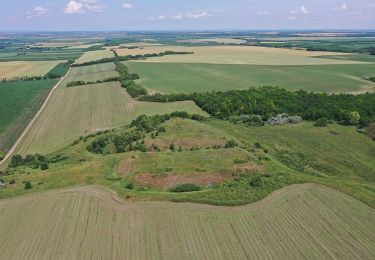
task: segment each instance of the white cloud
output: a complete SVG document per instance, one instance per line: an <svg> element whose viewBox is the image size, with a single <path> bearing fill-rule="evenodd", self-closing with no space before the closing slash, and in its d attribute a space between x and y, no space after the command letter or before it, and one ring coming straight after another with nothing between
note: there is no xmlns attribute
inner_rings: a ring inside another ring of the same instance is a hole
<svg viewBox="0 0 375 260"><path fill-rule="evenodd" d="M38 7L35 7L33 11L29 12L26 13L26 18L29 18L40 17L48 15L48 9L41 6L36 6Z"/></svg>
<svg viewBox="0 0 375 260"><path fill-rule="evenodd" d="M178 20L186 18L184 19L197 19L207 17L213 17L213 15L207 12L204 12L200 13L196 13L180 14L173 16L168 16L161 15L157 17L149 17L149 20L158 20L171 19Z"/></svg>
<svg viewBox="0 0 375 260"><path fill-rule="evenodd" d="M306 8L305 6L301 6L300 9L302 13L306 14L310 13L309 12Z"/></svg>
<svg viewBox="0 0 375 260"><path fill-rule="evenodd" d="M310 13L308 9L303 5L298 9L296 10L291 10L290 13L293 14L300 14L298 13L308 14Z"/></svg>
<svg viewBox="0 0 375 260"><path fill-rule="evenodd" d="M343 3L341 7L342 10L348 10L348 7L346 3Z"/></svg>
<svg viewBox="0 0 375 260"><path fill-rule="evenodd" d="M78 14L83 13L87 11L99 12L103 12L105 10L105 6L99 1L101 0L72 0L70 1L69 1L64 10L66 14Z"/></svg>
<svg viewBox="0 0 375 260"><path fill-rule="evenodd" d="M285 19L287 20L295 20L298 18L294 16L290 16Z"/></svg>
<svg viewBox="0 0 375 260"><path fill-rule="evenodd" d="M82 3L72 0L73 1L69 1L65 8L65 13L68 14L73 14L80 13L84 12L84 7L83 3Z"/></svg>
<svg viewBox="0 0 375 260"><path fill-rule="evenodd" d="M213 17L213 15L206 12L201 12L203 13L190 14L186 14L185 16L186 18L197 19L205 17Z"/></svg>
<svg viewBox="0 0 375 260"><path fill-rule="evenodd" d="M258 11L257 14L259 16L263 16L268 15L268 12L264 11Z"/></svg>
<svg viewBox="0 0 375 260"><path fill-rule="evenodd" d="M123 5L122 3L122 8L127 9L131 9L134 7L132 5L128 3L124 3Z"/></svg>

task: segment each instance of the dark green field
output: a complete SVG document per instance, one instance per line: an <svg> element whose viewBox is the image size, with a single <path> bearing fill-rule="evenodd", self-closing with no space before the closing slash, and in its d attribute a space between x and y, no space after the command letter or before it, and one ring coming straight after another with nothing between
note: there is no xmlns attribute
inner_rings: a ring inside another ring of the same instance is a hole
<svg viewBox="0 0 375 260"><path fill-rule="evenodd" d="M5 151L10 148L12 144L37 110L51 88L56 84L57 80L47 79L49 80L27 81L5 82L0 82L0 150Z"/></svg>

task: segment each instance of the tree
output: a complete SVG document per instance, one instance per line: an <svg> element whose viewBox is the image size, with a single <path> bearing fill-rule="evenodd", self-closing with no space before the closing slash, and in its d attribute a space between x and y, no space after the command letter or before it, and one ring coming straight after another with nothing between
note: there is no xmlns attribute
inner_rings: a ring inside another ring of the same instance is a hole
<svg viewBox="0 0 375 260"><path fill-rule="evenodd" d="M0 152L0 161L4 159L5 155L5 152L1 151Z"/></svg>
<svg viewBox="0 0 375 260"><path fill-rule="evenodd" d="M174 143L171 143L170 148L171 151L175 151L175 147Z"/></svg>
<svg viewBox="0 0 375 260"><path fill-rule="evenodd" d="M361 117L360 116L359 112L355 111L351 112L348 112L345 119L345 124L350 125L355 125L359 124L359 121Z"/></svg>
<svg viewBox="0 0 375 260"><path fill-rule="evenodd" d="M225 147L226 148L233 148L237 146L237 144L234 140L230 140L226 142Z"/></svg>
<svg viewBox="0 0 375 260"><path fill-rule="evenodd" d="M17 167L23 165L24 161L23 163L23 159L21 155L17 154L17 155L12 156L11 161L9 165L9 167Z"/></svg>

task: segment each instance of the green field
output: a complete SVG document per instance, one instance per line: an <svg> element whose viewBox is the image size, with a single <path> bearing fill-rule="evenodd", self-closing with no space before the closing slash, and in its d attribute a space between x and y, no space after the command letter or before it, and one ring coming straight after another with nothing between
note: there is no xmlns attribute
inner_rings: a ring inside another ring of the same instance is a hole
<svg viewBox="0 0 375 260"><path fill-rule="evenodd" d="M335 92L357 92L374 91L375 84L363 78L374 74L375 63L362 64L338 65L270 66L254 65L220 64L161 63L145 62L128 62L127 64L132 71L140 75L140 79L138 82L147 88L156 92L169 93L178 93L201 92L216 90L221 91L236 89L248 89L249 87L268 86L280 86L292 90L304 89L309 91L326 92L330 93Z"/></svg>
<svg viewBox="0 0 375 260"><path fill-rule="evenodd" d="M118 74L115 70L115 66L114 63L101 63L103 64L98 64L94 65L78 67L72 67L70 73L65 79L63 83L62 81L62 85L66 85L68 83L72 81L93 81L102 80L107 78L114 77L118 76Z"/></svg>
<svg viewBox="0 0 375 260"><path fill-rule="evenodd" d="M8 82L1 82L0 85L0 150L4 151L8 150L27 124L37 110L49 91L57 81L55 80L40 80L42 81Z"/></svg>
<svg viewBox="0 0 375 260"><path fill-rule="evenodd" d="M290 258L301 259L306 258L371 259L375 257L373 246L375 242L375 210L339 192L317 185L296 185L278 191L259 203L239 208L215 208L203 205L160 203L124 203L111 193L102 189L87 187L53 191L0 202L0 249L4 259L90 259L94 258L111 259L214 259Z"/></svg>

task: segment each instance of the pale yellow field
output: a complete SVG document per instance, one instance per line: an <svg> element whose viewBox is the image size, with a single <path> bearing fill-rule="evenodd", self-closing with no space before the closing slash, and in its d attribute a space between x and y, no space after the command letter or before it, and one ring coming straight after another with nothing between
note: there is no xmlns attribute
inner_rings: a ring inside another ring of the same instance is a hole
<svg viewBox="0 0 375 260"><path fill-rule="evenodd" d="M128 95L126 89L122 88L119 82L113 82L82 86L71 87L67 88L66 84L71 81L80 80L96 80L118 75L110 68L114 68L114 64L110 63L72 68L71 72L59 86L53 94L47 105L19 145L15 153L27 154L32 153L38 153L45 154L51 152L68 144L75 139L82 135L127 124L141 114L159 114L170 113L174 111L187 111L191 113L197 113L206 114L192 102L158 103L144 102L140 102L133 99Z"/></svg>
<svg viewBox="0 0 375 260"><path fill-rule="evenodd" d="M113 57L113 53L109 50L105 49L107 50L101 50L85 52L76 62L78 64L91 61L95 61L104 58L109 58Z"/></svg>
<svg viewBox="0 0 375 260"><path fill-rule="evenodd" d="M80 44L76 44L73 46L71 46L65 49L78 49L87 48L97 45L101 45L97 43L95 44L86 43L82 43Z"/></svg>
<svg viewBox="0 0 375 260"><path fill-rule="evenodd" d="M182 43L198 43L211 42L229 44L237 44L246 43L246 40L237 39L231 38L206 38L204 39L194 39L180 40L177 42Z"/></svg>
<svg viewBox="0 0 375 260"><path fill-rule="evenodd" d="M146 60L141 60L136 62L153 62L176 63L198 63L221 64L241 64L264 65L314 65L337 64L359 64L364 63L357 61L339 60L320 58L315 58L315 56L328 55L341 55L337 53L321 52L312 52L301 50L262 47L248 46L210 46L196 47L174 46L149 46L142 49L116 49L119 56L155 53L160 53L166 51L183 51L194 52L194 54L182 55L170 55L162 57L149 58Z"/></svg>
<svg viewBox="0 0 375 260"><path fill-rule="evenodd" d="M0 79L6 78L7 79L18 77L31 76L43 76L49 72L53 68L58 64L63 61L8 61L6 62L0 62Z"/></svg>
<svg viewBox="0 0 375 260"><path fill-rule="evenodd" d="M190 204L178 204L163 202L139 203L125 203L109 191L92 187L84 187L53 191L0 201L0 250L2 259L375 259L375 210L348 196L328 188L311 184L290 186L275 192L264 200L247 206L232 208Z"/></svg>

